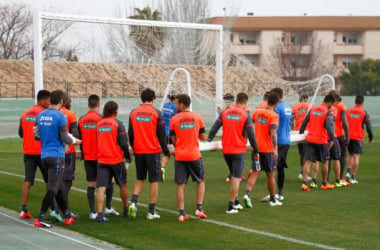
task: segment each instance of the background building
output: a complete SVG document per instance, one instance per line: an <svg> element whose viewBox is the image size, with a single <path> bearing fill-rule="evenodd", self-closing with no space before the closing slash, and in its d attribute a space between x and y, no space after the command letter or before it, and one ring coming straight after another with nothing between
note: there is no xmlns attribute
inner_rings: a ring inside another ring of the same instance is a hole
<svg viewBox="0 0 380 250"><path fill-rule="evenodd" d="M209 19L209 23L215 24L232 23L227 29L231 45L231 53L243 55L253 64L260 67L268 67L274 69L281 77L291 80L303 79L313 77L325 71L337 77L340 71L346 68L350 63L369 58L380 59L380 16L294 16L272 17L238 16L240 17L216 17ZM280 67L291 67L294 73L290 73ZM324 69L314 69L314 72L310 72L310 68L324 66ZM233 20L226 23L226 18ZM304 69L309 68L308 74Z"/></svg>

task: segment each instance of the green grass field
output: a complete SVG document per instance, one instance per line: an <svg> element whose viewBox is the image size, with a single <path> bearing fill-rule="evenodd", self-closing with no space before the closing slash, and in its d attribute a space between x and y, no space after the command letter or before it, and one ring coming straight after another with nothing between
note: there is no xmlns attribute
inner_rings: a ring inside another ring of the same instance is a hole
<svg viewBox="0 0 380 250"><path fill-rule="evenodd" d="M167 167L167 181L161 184L158 204L161 220L146 221L148 190L147 183L139 199L141 205L136 219L117 217L112 217L109 223L99 224L88 219L88 210L83 162L77 161L76 178L69 202L71 210L81 215L80 220L69 227L69 229L130 249L172 249L176 248L189 249L312 249L317 248L380 249L380 217L379 212L380 200L378 196L380 171L378 160L379 145L376 141L380 128L375 128L375 143L371 146L365 145L365 153L362 157L358 175L359 184L348 187L325 191L319 189L308 192L302 192L297 177L299 170L297 148L293 145L289 153L288 164L290 168L286 170L285 199L282 207L269 207L267 203L259 203L260 198L267 194L266 179L263 173L252 193L254 205L253 209L245 209L238 214L232 215L225 214L230 186L224 182L227 171L221 152L204 152L203 156L206 170L206 191L204 207L209 218L203 221L192 217L185 223L177 222L177 208L175 194L176 186L173 181L173 162ZM20 139L2 139L0 143L0 205L19 212L21 204L21 188L23 181L23 170L22 147ZM44 184L37 180L30 193L28 206L34 216L38 214L44 192ZM186 212L192 216L195 208L195 183L189 182L186 191ZM130 192L135 178L134 163L128 171L128 188ZM113 207L121 212L121 204L116 190L114 197ZM240 196L244 193L246 181L240 187ZM244 173L248 174L248 163ZM41 178L39 172L37 178Z"/></svg>

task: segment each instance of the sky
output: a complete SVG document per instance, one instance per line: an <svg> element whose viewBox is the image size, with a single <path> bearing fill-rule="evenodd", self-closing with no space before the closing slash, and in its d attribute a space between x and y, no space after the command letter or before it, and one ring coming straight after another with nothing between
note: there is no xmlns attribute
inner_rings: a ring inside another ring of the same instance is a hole
<svg viewBox="0 0 380 250"><path fill-rule="evenodd" d="M209 0L210 16L237 15L247 15L248 12L252 12L256 16L299 16L303 15L316 16L327 16L332 15L345 16L349 15L358 16L380 16L380 1L372 0L279 0ZM147 0L0 0L0 3L25 3L29 5L34 9L45 11L50 7L59 12L69 14L77 14L93 16L117 17L116 10L122 8L129 9L127 5L141 8L146 6L147 2L152 2Z"/></svg>

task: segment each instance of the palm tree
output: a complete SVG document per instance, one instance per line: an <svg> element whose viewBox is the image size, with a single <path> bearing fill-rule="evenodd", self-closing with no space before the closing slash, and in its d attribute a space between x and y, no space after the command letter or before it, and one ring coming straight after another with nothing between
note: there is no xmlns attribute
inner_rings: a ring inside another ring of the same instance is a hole
<svg viewBox="0 0 380 250"><path fill-rule="evenodd" d="M164 47L164 42L166 34L166 29L161 27L147 26L140 26L132 25L129 35L132 38L136 45L141 51L145 55L149 58L151 57L158 51ZM136 14L129 17L133 19L150 20L158 21L161 20L161 14L158 10L152 11L150 7L146 7L142 9L136 8L134 9Z"/></svg>

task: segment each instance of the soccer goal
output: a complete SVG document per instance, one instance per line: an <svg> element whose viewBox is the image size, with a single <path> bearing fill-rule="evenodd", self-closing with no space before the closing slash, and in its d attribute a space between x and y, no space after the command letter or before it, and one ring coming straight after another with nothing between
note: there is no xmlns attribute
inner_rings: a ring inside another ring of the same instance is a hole
<svg viewBox="0 0 380 250"><path fill-rule="evenodd" d="M75 99L84 98L91 94L96 94L105 99L116 98L120 108L119 116L125 122L130 111L140 104L140 94L143 89L148 87L155 90L157 98L155 105L159 107L169 91L174 90L178 93L188 93L188 77L191 81L192 109L204 118L208 130L216 119L216 107L222 104L222 95L228 93L236 96L240 91L249 94L251 111L260 103L265 92L280 86L284 91L284 99L291 105L296 103L300 94L307 94L311 104L317 104L326 93L335 87L333 78L326 75L306 82L291 82L280 79L271 72L252 65L244 57L232 53L228 46L229 40L227 32L223 33L223 26L195 23L183 23L116 18L95 17L38 12L34 16L34 57L35 93L44 88L49 90L62 89ZM59 37L54 42L55 51L48 42L51 37L51 29L58 31ZM241 60L238 65L231 63L232 58Z"/></svg>

